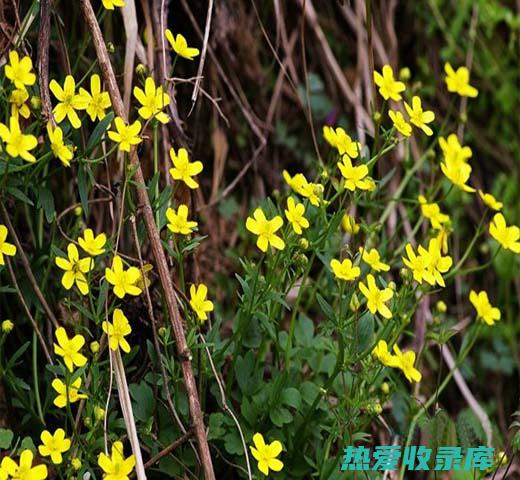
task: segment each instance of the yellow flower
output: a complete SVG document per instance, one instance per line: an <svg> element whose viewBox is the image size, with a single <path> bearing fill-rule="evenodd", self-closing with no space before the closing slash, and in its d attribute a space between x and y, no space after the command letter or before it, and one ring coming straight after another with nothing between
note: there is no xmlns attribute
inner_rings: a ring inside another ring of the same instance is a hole
<svg viewBox="0 0 520 480"><path fill-rule="evenodd" d="M51 457L51 461L55 464L61 464L63 459L62 454L70 449L71 444L71 440L65 437L65 432L62 428L58 428L53 434L46 430L42 432L40 437L42 444L38 448L40 455L44 457L49 456Z"/></svg>
<svg viewBox="0 0 520 480"><path fill-rule="evenodd" d="M9 128L1 122L0 125L0 137L6 145L6 152L12 157L16 158L18 156L27 161L32 163L36 162L36 158L29 152L37 146L38 142L36 137L31 134L22 134L17 116L12 116L9 122Z"/></svg>
<svg viewBox="0 0 520 480"><path fill-rule="evenodd" d="M168 106L170 100L169 95L165 93L162 86L156 87L153 77L148 77L145 81L145 86L144 91L140 88L136 86L133 91L135 97L142 106L138 109L139 114L143 119L147 120L151 118L155 118L160 122L164 124L168 123L169 119L168 115L161 111Z"/></svg>
<svg viewBox="0 0 520 480"><path fill-rule="evenodd" d="M336 278L346 281L350 281L354 280L359 277L360 273L360 268L357 266L353 266L351 259L345 259L341 262L336 259L331 259L330 266Z"/></svg>
<svg viewBox="0 0 520 480"><path fill-rule="evenodd" d="M102 3L106 10L114 10L114 7L124 7L125 3L125 0L102 0Z"/></svg>
<svg viewBox="0 0 520 480"><path fill-rule="evenodd" d="M384 318L388 319L392 317L392 313L385 303L392 298L394 293L390 288L379 289L376 284L375 277L371 274L367 274L367 286L362 282L359 283L359 288L361 292L367 300L367 307L372 314L379 312Z"/></svg>
<svg viewBox="0 0 520 480"><path fill-rule="evenodd" d="M390 271L390 266L381 261L379 252L374 248L367 250L360 246L359 250L362 255L362 260L372 268L375 272L384 271Z"/></svg>
<svg viewBox="0 0 520 480"><path fill-rule="evenodd" d="M6 240L8 233L8 228L4 225L0 224L0 265L5 265L4 255L9 256L14 256L16 253L16 246L10 243L6 242Z"/></svg>
<svg viewBox="0 0 520 480"><path fill-rule="evenodd" d="M63 327L57 329L55 333L58 344L54 343L54 352L63 358L65 364L69 371L72 372L75 366L82 367L87 363L87 358L80 353L79 352L85 343L85 339L81 334L76 335L71 339L68 338L66 331Z"/></svg>
<svg viewBox="0 0 520 480"><path fill-rule="evenodd" d="M49 87L59 103L54 107L53 112L56 122L60 123L67 117L73 128L77 129L81 127L81 122L75 110L82 109L84 103L80 95L75 92L76 87L74 78L70 75L67 75L64 82L63 89L55 79L51 80Z"/></svg>
<svg viewBox="0 0 520 480"><path fill-rule="evenodd" d="M501 213L495 214L489 227L489 234L506 249L513 251L515 253L520 253L520 231L519 227L513 225L508 227L504 217Z"/></svg>
<svg viewBox="0 0 520 480"><path fill-rule="evenodd" d="M257 208L254 212L252 217L248 217L246 221L246 226L247 230L258 236L256 245L262 252L266 252L270 244L274 249L282 250L285 248L285 244L281 237L277 236L276 233L283 225L283 221L282 217L277 215L272 220L267 220L264 213L261 208Z"/></svg>
<svg viewBox="0 0 520 480"><path fill-rule="evenodd" d="M405 137L410 137L412 132L412 127L405 119L403 115L400 111L389 110L388 114L393 123L394 127Z"/></svg>
<svg viewBox="0 0 520 480"><path fill-rule="evenodd" d="M477 97L478 93L477 89L469 84L469 71L467 67L460 67L455 71L449 63L445 63L444 69L447 75L445 79L448 91L454 93L467 97Z"/></svg>
<svg viewBox="0 0 520 480"><path fill-rule="evenodd" d="M472 170L472 168L469 163L465 163L449 161L450 162L441 162L441 169L444 175L456 186L463 191L471 193L475 192L475 189L467 184Z"/></svg>
<svg viewBox="0 0 520 480"><path fill-rule="evenodd" d="M450 222L450 217L446 214L442 213L438 204L434 202L428 203L426 199L423 195L419 195L418 200L421 207L421 212L424 217L430 221L432 228L437 229L441 229L443 224Z"/></svg>
<svg viewBox="0 0 520 480"><path fill-rule="evenodd" d="M9 62L5 67L5 76L14 83L15 87L19 89L25 88L26 84L28 86L34 85L36 81L36 76L32 71L33 66L31 58L29 56L25 56L20 59L18 53L15 51L9 51Z"/></svg>
<svg viewBox="0 0 520 480"><path fill-rule="evenodd" d="M429 254L424 255L422 254L417 255L410 244L406 244L406 251L408 258L402 256L403 263L411 270L414 279L420 284L422 284L423 280L431 285L435 285L435 279L430 269L430 259Z"/></svg>
<svg viewBox="0 0 520 480"><path fill-rule="evenodd" d="M26 119L28 119L30 115L30 110L26 102L29 98L29 94L25 88L20 88L12 91L8 101L11 103L11 116L16 117L19 115Z"/></svg>
<svg viewBox="0 0 520 480"><path fill-rule="evenodd" d="M107 267L105 270L105 276L107 281L114 286L113 291L116 296L121 299L127 294L134 296L137 296L141 294L142 290L136 286L136 283L140 277L139 269L135 267L130 267L125 271L122 260L117 254L113 259L112 265L112 269Z"/></svg>
<svg viewBox="0 0 520 480"><path fill-rule="evenodd" d="M349 191L353 191L357 188L364 190L368 190L371 186L364 180L368 173L368 167L364 164L355 167L348 156L344 154L342 161L337 163L337 165L341 173L345 180L345 186Z"/></svg>
<svg viewBox="0 0 520 480"><path fill-rule="evenodd" d="M468 159L472 157L472 151L470 147L461 145L456 134L450 134L447 139L443 137L439 137L439 145L443 153L444 159L446 163L455 163L453 164L467 163Z"/></svg>
<svg viewBox="0 0 520 480"><path fill-rule="evenodd" d="M339 127L334 130L334 128L327 126L323 126L323 133L324 137L329 144L337 149L340 155L347 155L353 159L357 158L361 149L361 145L359 142L353 141L343 128Z"/></svg>
<svg viewBox="0 0 520 480"><path fill-rule="evenodd" d="M179 233L183 235L190 235L199 224L195 221L188 221L188 208L186 204L182 204L178 206L177 212L172 208L168 208L166 212L166 216L169 222L167 226L170 231L174 233Z"/></svg>
<svg viewBox="0 0 520 480"><path fill-rule="evenodd" d="M69 403L71 404L76 402L81 399L86 399L88 395L84 394L80 394L79 391L82 381L81 377L78 377L72 384L68 386L61 380L57 378L53 380L51 385L58 395L54 400L53 404L59 408L63 408Z"/></svg>
<svg viewBox="0 0 520 480"><path fill-rule="evenodd" d="M191 47L188 47L186 39L183 35L179 34L174 38L173 34L170 29L165 29L165 36L169 43L171 47L175 52L179 56L189 60L192 60L200 54L199 49Z"/></svg>
<svg viewBox="0 0 520 480"><path fill-rule="evenodd" d="M79 95L78 108L85 109L92 121L101 120L106 116L106 109L111 108L111 101L108 92L101 91L101 82L98 74L93 74L90 79L90 83L91 93L82 87L79 90Z"/></svg>
<svg viewBox="0 0 520 480"><path fill-rule="evenodd" d="M174 166L174 167L169 170L171 177L175 180L182 180L189 188L194 189L198 188L199 184L192 178L202 172L203 168L203 165L201 161L190 162L187 150L184 148L180 148L176 154L174 149L172 147L169 152L170 157Z"/></svg>
<svg viewBox="0 0 520 480"><path fill-rule="evenodd" d="M405 90L405 84L399 81L395 81L393 71L390 65L384 65L382 69L382 75L376 71L373 72L373 78L375 83L379 88L379 92L385 100L391 99L395 101L398 101L402 99L400 93Z"/></svg>
<svg viewBox="0 0 520 480"><path fill-rule="evenodd" d="M372 351L372 355L374 355L383 365L391 367L397 367L397 361L396 357L392 355L388 348L387 342L384 340L380 340L376 346Z"/></svg>
<svg viewBox="0 0 520 480"><path fill-rule="evenodd" d="M92 258L88 257L80 259L78 249L74 244L70 243L67 248L68 259L61 257L56 257L55 262L58 267L66 272L62 276L61 283L66 290L70 290L75 283L82 295L88 294L89 290L89 286L85 274L91 271L94 266L94 262Z"/></svg>
<svg viewBox="0 0 520 480"><path fill-rule="evenodd" d="M414 367L416 356L415 352L409 351L402 353L398 346L396 344L392 347L396 356L397 367L401 369L407 379L410 383L414 382L419 382L422 377L421 373Z"/></svg>
<svg viewBox="0 0 520 480"><path fill-rule="evenodd" d="M121 151L130 152L131 146L136 145L142 142L142 140L139 136L141 129L141 123L137 120L132 124L126 125L124 121L121 117L116 117L114 120L116 131L108 131L108 135L111 140L119 144L119 150Z"/></svg>
<svg viewBox="0 0 520 480"><path fill-rule="evenodd" d="M289 197L287 200L287 208L285 211L285 215L287 219L292 226L295 233L301 236L302 232L302 229L305 229L309 227L309 221L304 217L305 211L305 206L301 203L296 204L293 198Z"/></svg>
<svg viewBox="0 0 520 480"><path fill-rule="evenodd" d="M130 334L132 330L128 320L121 309L116 308L113 313L112 323L103 320L102 326L103 332L108 336L110 348L115 352L119 347L126 353L130 353L130 346L125 337Z"/></svg>
<svg viewBox="0 0 520 480"><path fill-rule="evenodd" d="M213 302L207 299L207 292L208 290L206 284L200 284L196 286L192 284L190 287L190 305L197 315L198 319L202 322L208 319L207 312L213 311L214 307Z"/></svg>
<svg viewBox="0 0 520 480"><path fill-rule="evenodd" d="M94 257L105 253L105 246L107 239L106 234L102 233L94 237L93 229L88 228L83 231L83 237L78 237L78 242L81 248L88 254Z"/></svg>
<svg viewBox="0 0 520 480"><path fill-rule="evenodd" d="M354 235L358 233L360 229L360 226L356 223L355 218L347 214L344 214L342 218L342 226L345 231L346 232L350 234Z"/></svg>
<svg viewBox="0 0 520 480"><path fill-rule="evenodd" d="M300 173L295 175L291 177L288 172L284 170L282 174L284 179L291 189L303 197L308 198L311 204L318 207L320 200L320 196L324 189L323 185L316 183L308 182L304 175Z"/></svg>
<svg viewBox="0 0 520 480"><path fill-rule="evenodd" d="M250 449L253 456L258 463L258 469L266 476L268 476L270 470L277 472L281 471L284 465L277 457L279 456L283 448L280 441L276 440L266 446L263 435L256 432L253 438L254 447L250 445Z"/></svg>
<svg viewBox="0 0 520 480"><path fill-rule="evenodd" d="M432 238L429 242L427 250L420 246L418 248L419 254L428 260L428 268L437 284L445 288L445 283L442 274L448 272L452 265L452 260L451 256L442 256L441 246L437 238Z"/></svg>
<svg viewBox="0 0 520 480"><path fill-rule="evenodd" d="M478 292L471 290L469 297L470 301L476 310L477 312L477 318L481 319L488 325L492 326L496 321L500 320L501 316L501 311L497 308L492 306L488 298L487 292L483 291Z"/></svg>
<svg viewBox="0 0 520 480"><path fill-rule="evenodd" d="M32 467L34 456L31 450L27 449L22 451L18 464L9 457L5 457L2 461L2 469L8 476L14 480L42 480L46 479L48 475L47 466L42 464Z"/></svg>
<svg viewBox="0 0 520 480"><path fill-rule="evenodd" d="M479 195L485 204L487 206L493 210L498 211L502 210L503 204L503 203L497 200L493 195L489 193L485 193L481 190L478 190Z"/></svg>
<svg viewBox="0 0 520 480"><path fill-rule="evenodd" d="M72 146L64 144L63 137L63 133L62 129L57 125L54 129L49 121L47 125L47 131L50 143L50 146L54 156L58 158L62 162L64 166L69 167L70 165L70 160L72 160L73 156Z"/></svg>
<svg viewBox="0 0 520 480"><path fill-rule="evenodd" d="M410 118L410 123L421 129L426 135L431 136L433 133L432 129L426 124L433 122L435 118L435 115L433 111L423 110L421 100L418 96L413 96L412 101L412 107L410 107L406 101L404 104L405 108Z"/></svg>
<svg viewBox="0 0 520 480"><path fill-rule="evenodd" d="M11 332L13 330L14 326L13 322L12 321L7 319L8 320L4 320L1 324L1 328L2 332L7 334Z"/></svg>
<svg viewBox="0 0 520 480"><path fill-rule="evenodd" d="M135 466L135 457L132 455L125 459L123 453L123 443L117 440L112 446L110 458L104 453L100 453L98 457L98 464L104 472L103 478L107 480L128 480L131 473Z"/></svg>

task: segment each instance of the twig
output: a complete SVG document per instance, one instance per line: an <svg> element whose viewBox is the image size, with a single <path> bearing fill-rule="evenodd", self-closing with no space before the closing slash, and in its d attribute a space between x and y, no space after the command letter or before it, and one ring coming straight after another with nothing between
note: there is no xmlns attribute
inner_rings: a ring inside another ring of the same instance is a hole
<svg viewBox="0 0 520 480"><path fill-rule="evenodd" d="M45 119L55 125L54 118L52 112L52 107L49 90L49 57L51 8L52 0L40 0L40 22L38 38L38 58L37 63L39 85L42 108L42 114Z"/></svg>
<svg viewBox="0 0 520 480"><path fill-rule="evenodd" d="M13 269L9 259L7 257L5 260L11 279L16 290L20 301L35 331L42 346L42 348L47 359L48 363L53 364L53 362L46 344L33 316L32 315L26 302L20 289Z"/></svg>
<svg viewBox="0 0 520 480"><path fill-rule="evenodd" d="M492 447L492 429L490 420L488 416L481 407L471 392L458 368L456 367L454 358L448 348L443 348L442 352L444 359L450 370L454 369L454 373L453 376L458 387L469 406L481 423L486 436L487 445Z"/></svg>
<svg viewBox="0 0 520 480"><path fill-rule="evenodd" d="M157 324L153 309L153 306L149 289L145 278L144 265L141 253L141 249L138 236L135 216L131 215L130 220L135 244L138 255L139 262L139 266L143 280L146 301L149 319L152 326L153 340L158 357L158 361L165 390L167 403L174 418L181 431L184 435L188 433L176 410L169 387L169 380L163 363L161 357L161 353L157 331ZM198 454L195 448L195 454L198 459Z"/></svg>
<svg viewBox="0 0 520 480"><path fill-rule="evenodd" d="M143 217L158 271L164 292L164 297L176 342L177 351L180 358L190 411L205 476L206 480L214 480L215 476L205 430L194 376L191 362L192 356L187 344L170 274L150 203L144 177L135 147L130 154L130 161L135 170L135 185L139 202L141 206ZM79 0L85 20L90 30L102 73L112 100L114 112L125 120L123 103L104 40L93 9L90 0Z"/></svg>
<svg viewBox="0 0 520 480"><path fill-rule="evenodd" d="M208 8L203 42L198 69L197 72L197 77L191 99L192 101L192 105L190 111L190 115L194 107L197 99L200 84L204 67L208 44L213 8L213 0L208 0Z"/></svg>
<svg viewBox="0 0 520 480"><path fill-rule="evenodd" d="M113 358L114 369L119 395L119 399L126 427L136 462L135 470L138 480L146 480L146 476L135 423L130 396L123 363L119 349L114 351L109 347L109 353Z"/></svg>
<svg viewBox="0 0 520 480"><path fill-rule="evenodd" d="M37 282L33 274L29 261L15 230L11 222L4 204L2 202L1 208L3 217L9 231L13 238L24 269L31 285L37 297L45 311L50 321L51 321L55 328L59 327L58 321L49 306L39 287Z"/></svg>
<svg viewBox="0 0 520 480"><path fill-rule="evenodd" d="M168 446L162 450L153 457L148 461L144 465L145 469L149 468L157 462L162 458L169 454L191 438L193 435L193 431L188 431Z"/></svg>
<svg viewBox="0 0 520 480"><path fill-rule="evenodd" d="M201 333L199 337L203 344L207 354L210 365L218 386L221 396L221 400L223 409L231 416L238 429L244 451L246 462L248 476L249 480L252 480L252 476L248 452L243 432L237 418L229 406L226 399L223 383L218 372L217 371L213 362L212 357L206 342L203 335Z"/></svg>

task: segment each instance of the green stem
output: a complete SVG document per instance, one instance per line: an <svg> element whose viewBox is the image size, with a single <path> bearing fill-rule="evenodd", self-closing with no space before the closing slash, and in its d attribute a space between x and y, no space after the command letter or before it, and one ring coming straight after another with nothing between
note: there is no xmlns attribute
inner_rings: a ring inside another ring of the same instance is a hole
<svg viewBox="0 0 520 480"><path fill-rule="evenodd" d="M41 402L39 384L38 372L37 345L37 340L36 333L37 332L33 331L32 348L32 363L33 373L34 389L35 397L37 408L38 415L43 425L46 425L43 413Z"/></svg>
<svg viewBox="0 0 520 480"><path fill-rule="evenodd" d="M417 424L420 419L428 410L449 383L456 370L461 364L463 362L476 341L481 326L479 323L470 334L472 335L465 349L461 351L456 360L454 365L438 389L432 394L428 400L412 419L408 433L407 439L404 448L408 447L411 443L413 434ZM405 465L402 465L401 467L399 480L404 480Z"/></svg>
<svg viewBox="0 0 520 480"><path fill-rule="evenodd" d="M155 186L154 203L156 202L156 209L155 214L156 224L159 228L159 221L160 217L159 206L160 179L159 163L158 140L158 123L154 121L153 130L153 156L154 170L154 174L158 176L157 181Z"/></svg>

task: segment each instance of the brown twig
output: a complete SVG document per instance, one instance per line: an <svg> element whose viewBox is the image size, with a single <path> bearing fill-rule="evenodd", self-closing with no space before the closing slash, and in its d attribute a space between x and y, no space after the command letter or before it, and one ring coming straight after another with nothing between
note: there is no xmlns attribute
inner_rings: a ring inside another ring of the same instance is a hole
<svg viewBox="0 0 520 480"><path fill-rule="evenodd" d="M215 477L195 381L191 361L192 356L187 344L170 274L150 203L144 177L136 150L134 148L130 154L130 162L135 171L135 185L149 239L164 292L164 297L175 337L177 350L180 358L183 374L195 436L197 440L205 477L208 480L214 480ZM125 120L123 103L104 40L93 9L90 0L79 0L85 20L91 33L102 73L112 100L114 112Z"/></svg>
<svg viewBox="0 0 520 480"><path fill-rule="evenodd" d="M45 311L50 321L51 321L55 328L59 327L58 321L49 306L37 283L32 271L29 261L10 219L4 204L2 202L1 208L3 217L8 229L12 236L16 245L18 254L29 281L37 297Z"/></svg>
<svg viewBox="0 0 520 480"><path fill-rule="evenodd" d="M148 461L144 465L145 469L149 468L156 463L162 458L169 454L191 438L193 435L193 431L188 431L180 437L158 453Z"/></svg>
<svg viewBox="0 0 520 480"><path fill-rule="evenodd" d="M15 274L9 259L6 257L5 261L12 281L15 288L20 301L33 327L40 342L45 355L49 364L53 365L53 362L46 344L45 343L43 336L33 316L32 315L28 306L19 287Z"/></svg>
<svg viewBox="0 0 520 480"><path fill-rule="evenodd" d="M54 118L52 112L52 106L49 89L49 56L52 0L40 0L40 25L38 37L37 61L38 77L42 110L42 114L46 121L51 121L54 126L55 124Z"/></svg>
<svg viewBox="0 0 520 480"><path fill-rule="evenodd" d="M141 248L138 236L135 216L131 215L130 220L134 241L138 255L139 262L139 266L143 280L146 301L149 319L152 326L153 342L157 353L160 370L166 395L166 400L172 415L183 434L187 434L187 430L181 420L174 405L169 387L169 380L163 363L161 357L161 353L157 330L157 322L154 313L152 301L149 289L146 280L143 261L141 253ZM198 456L196 449L194 453Z"/></svg>
<svg viewBox="0 0 520 480"><path fill-rule="evenodd" d="M211 23L213 8L213 0L208 0L208 8L207 12L205 29L202 48L200 58L199 64L197 72L197 77L191 99L192 101L192 106L190 110L190 114L193 109L195 105L197 98L200 84L204 67L207 51L210 31L211 27Z"/></svg>

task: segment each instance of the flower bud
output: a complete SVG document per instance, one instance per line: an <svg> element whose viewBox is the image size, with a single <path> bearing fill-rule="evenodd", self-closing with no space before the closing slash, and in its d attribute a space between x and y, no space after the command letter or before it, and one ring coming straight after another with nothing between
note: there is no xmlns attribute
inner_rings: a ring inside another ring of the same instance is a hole
<svg viewBox="0 0 520 480"><path fill-rule="evenodd" d="M115 47L113 43L112 42L108 42L106 45L107 50L109 54L113 54L115 51Z"/></svg>
<svg viewBox="0 0 520 480"><path fill-rule="evenodd" d="M140 63L136 66L135 71L135 73L140 76L142 76L146 75L147 69L146 71L146 67L142 64Z"/></svg>
<svg viewBox="0 0 520 480"><path fill-rule="evenodd" d="M355 292L352 295L350 302L349 307L351 311L355 312L359 309L360 305L360 302Z"/></svg>
<svg viewBox="0 0 520 480"><path fill-rule="evenodd" d="M380 415L383 411L383 409L380 403L378 402L376 402L373 406L373 411L376 415Z"/></svg>
<svg viewBox="0 0 520 480"><path fill-rule="evenodd" d="M399 79L404 82L408 81L411 77L411 73L409 68L408 67L404 67L400 69L399 74Z"/></svg>
<svg viewBox="0 0 520 480"><path fill-rule="evenodd" d="M83 422L84 424L87 428L91 428L92 426L92 421L90 417L86 417Z"/></svg>
<svg viewBox="0 0 520 480"><path fill-rule="evenodd" d="M299 245L303 250L307 250L309 247L309 243L307 239L303 238L302 237L299 241Z"/></svg>
<svg viewBox="0 0 520 480"><path fill-rule="evenodd" d="M98 341L94 341L90 343L90 349L93 354L99 353L98 352L100 348L100 345Z"/></svg>
<svg viewBox="0 0 520 480"><path fill-rule="evenodd" d="M74 470L77 471L81 468L82 464L80 459L76 457L71 460L71 464Z"/></svg>
<svg viewBox="0 0 520 480"><path fill-rule="evenodd" d="M325 169L323 169L320 174L320 176L323 180L327 180L329 178L329 174L327 170Z"/></svg>
<svg viewBox="0 0 520 480"><path fill-rule="evenodd" d="M404 280L408 280L410 277L410 272L407 268L403 267L402 267L399 272L400 277Z"/></svg>
<svg viewBox="0 0 520 480"><path fill-rule="evenodd" d="M373 119L375 122L379 122L380 121L382 117L380 112L377 111L373 113Z"/></svg>
<svg viewBox="0 0 520 480"><path fill-rule="evenodd" d="M508 458L505 451L498 451L495 458L496 466L496 467L500 467L508 464L509 459Z"/></svg>
<svg viewBox="0 0 520 480"><path fill-rule="evenodd" d="M81 206L78 206L74 208L74 215L79 217L80 216L82 215L83 210Z"/></svg>
<svg viewBox="0 0 520 480"><path fill-rule="evenodd" d="M278 189L274 189L272 193L272 197L277 201L281 200L280 199L280 191Z"/></svg>
<svg viewBox="0 0 520 480"><path fill-rule="evenodd" d="M96 406L94 408L94 417L96 420L98 422L104 419L105 414L105 410L102 407Z"/></svg>
<svg viewBox="0 0 520 480"><path fill-rule="evenodd" d="M395 292L397 287L396 283L392 281L391 280L388 284L388 288L389 288L393 291Z"/></svg>
<svg viewBox="0 0 520 480"><path fill-rule="evenodd" d="M31 108L35 111L39 111L41 108L41 99L39 96L33 95L35 96L31 96L30 100Z"/></svg>
<svg viewBox="0 0 520 480"><path fill-rule="evenodd" d="M160 337L164 338L166 336L167 330L165 327L161 327L158 329L158 333Z"/></svg>
<svg viewBox="0 0 520 480"><path fill-rule="evenodd" d="M12 321L7 319L8 320L4 320L1 325L2 332L6 333L7 334L11 332L13 330L14 326L13 322Z"/></svg>
<svg viewBox="0 0 520 480"><path fill-rule="evenodd" d="M441 300L438 300L436 304L436 308L437 312L442 313L446 313L447 309L447 306L445 302Z"/></svg>
<svg viewBox="0 0 520 480"><path fill-rule="evenodd" d="M484 254L485 255L489 253L490 249L488 244L486 243L482 243L481 245L480 243L479 249L480 253Z"/></svg>
<svg viewBox="0 0 520 480"><path fill-rule="evenodd" d="M388 383L387 382L383 382L380 387L382 392L384 395L388 395L390 390L390 387Z"/></svg>

